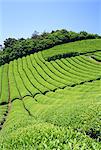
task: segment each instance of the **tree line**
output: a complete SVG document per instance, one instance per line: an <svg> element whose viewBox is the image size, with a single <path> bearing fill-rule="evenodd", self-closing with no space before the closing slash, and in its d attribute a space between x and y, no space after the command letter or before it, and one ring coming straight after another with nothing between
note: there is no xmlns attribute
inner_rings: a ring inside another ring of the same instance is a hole
<svg viewBox="0 0 101 150"><path fill-rule="evenodd" d="M47 49L53 47L53 46L66 43L81 40L92 39L101 38L98 34L91 34L84 31L82 31L78 33L72 31L68 31L64 29L61 30L51 31L50 33L48 32L44 32L41 34L37 34L39 33L35 31L34 33L33 33L31 38L24 39L24 38L17 39L13 38L9 38L4 41L4 46L3 51L0 51L0 65L2 65L20 57L20 58L29 54L30 54Z"/></svg>

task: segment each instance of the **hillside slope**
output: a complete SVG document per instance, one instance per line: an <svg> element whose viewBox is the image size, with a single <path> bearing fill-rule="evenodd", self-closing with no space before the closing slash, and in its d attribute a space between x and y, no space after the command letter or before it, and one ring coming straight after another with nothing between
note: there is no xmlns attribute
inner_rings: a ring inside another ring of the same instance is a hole
<svg viewBox="0 0 101 150"><path fill-rule="evenodd" d="M101 40L96 39L94 40L87 40L69 43L58 46L53 47L53 48L36 53L30 55L13 61L0 67L0 129L0 150L16 149L27 149L25 150L36 149L40 150L49 149L70 149L77 150L81 149L88 150L86 149L93 150L93 149L100 150L101 148L101 82Z"/></svg>

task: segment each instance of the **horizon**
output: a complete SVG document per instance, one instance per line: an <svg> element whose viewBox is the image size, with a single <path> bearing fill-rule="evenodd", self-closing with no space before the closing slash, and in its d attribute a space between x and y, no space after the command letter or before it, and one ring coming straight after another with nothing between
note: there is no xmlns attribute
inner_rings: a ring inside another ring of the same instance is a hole
<svg viewBox="0 0 101 150"><path fill-rule="evenodd" d="M3 41L8 38L17 38L15 39L22 38L30 38L35 30L41 33L45 31L47 32L51 32L53 30L64 29L74 31L76 32L85 31L89 33L97 34L101 35L101 27L100 29L101 21L101 4L100 0L95 0L91 1L91 0L87 1L87 0L78 1L78 0L74 1L70 1L66 0L62 1L63 0L58 0L52 1L54 0L49 0L48 2L43 0L42 1L38 0L39 1L33 0L23 0L19 1L19 0L14 2L11 0L2 0L0 1L1 5L0 28L1 33L0 40L0 44L4 45L3 44Z"/></svg>

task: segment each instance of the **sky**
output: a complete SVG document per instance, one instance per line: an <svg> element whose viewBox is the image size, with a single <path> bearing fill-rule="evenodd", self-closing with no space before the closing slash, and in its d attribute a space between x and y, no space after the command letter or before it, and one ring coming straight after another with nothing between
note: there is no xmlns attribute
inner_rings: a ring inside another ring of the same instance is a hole
<svg viewBox="0 0 101 150"><path fill-rule="evenodd" d="M96 33L101 35L101 1L99 0L0 0L0 34L1 32L0 39L0 44L3 44L3 41L7 38L11 37L12 38L30 38L35 30L41 33L45 31L48 32L59 29L65 29L75 31L75 32L86 31L90 33Z"/></svg>

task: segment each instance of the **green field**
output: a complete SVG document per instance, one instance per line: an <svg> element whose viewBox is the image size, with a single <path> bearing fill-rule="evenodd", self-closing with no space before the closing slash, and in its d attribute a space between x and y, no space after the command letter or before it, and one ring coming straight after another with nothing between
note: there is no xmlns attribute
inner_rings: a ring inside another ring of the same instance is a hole
<svg viewBox="0 0 101 150"><path fill-rule="evenodd" d="M101 61L101 39L97 39L93 40L85 40L59 45L49 49L45 50L20 58L16 59L8 64L6 64L0 67L0 150L101 150ZM73 53L78 51L78 55L74 55L70 57L63 58L63 54ZM47 60L51 57L53 60L49 61Z"/></svg>

